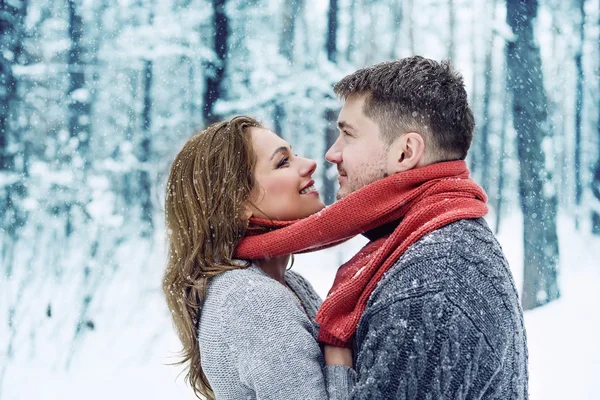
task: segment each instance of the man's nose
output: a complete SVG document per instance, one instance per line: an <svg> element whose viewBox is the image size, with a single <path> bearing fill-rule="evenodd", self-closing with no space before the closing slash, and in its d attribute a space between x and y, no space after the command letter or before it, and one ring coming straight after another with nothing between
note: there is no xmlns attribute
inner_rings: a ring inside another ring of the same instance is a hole
<svg viewBox="0 0 600 400"><path fill-rule="evenodd" d="M330 163L338 164L342 162L341 151L339 144L339 136L334 143L328 150L326 153L325 157L327 161L332 162Z"/></svg>

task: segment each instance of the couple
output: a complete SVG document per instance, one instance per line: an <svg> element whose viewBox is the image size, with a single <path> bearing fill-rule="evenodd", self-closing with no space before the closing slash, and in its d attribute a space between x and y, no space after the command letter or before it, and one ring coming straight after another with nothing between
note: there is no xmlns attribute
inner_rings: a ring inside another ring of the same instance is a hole
<svg viewBox="0 0 600 400"><path fill-rule="evenodd" d="M326 208L312 184L316 162L293 154L288 143L250 117L236 117L210 126L187 141L171 167L166 196L166 215L169 238L169 259L163 287L180 339L189 380L197 395L219 399L527 399L527 351L522 312L508 265L501 248L482 217L487 213L485 192L470 179L465 160L475 125L461 76L447 64L415 56L362 69L342 79L333 90L345 101L338 118L339 136L325 157L338 166L340 187L337 202ZM371 241L339 269L331 290L323 303L309 283L287 267L295 254L334 246L358 234L363 234Z"/></svg>

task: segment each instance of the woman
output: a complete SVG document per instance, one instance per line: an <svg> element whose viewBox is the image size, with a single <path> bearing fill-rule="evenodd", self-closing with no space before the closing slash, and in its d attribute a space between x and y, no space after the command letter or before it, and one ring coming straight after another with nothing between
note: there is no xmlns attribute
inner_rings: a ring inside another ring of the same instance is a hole
<svg viewBox="0 0 600 400"><path fill-rule="evenodd" d="M166 191L166 216L169 247L169 257L163 287L176 329L184 347L182 364L189 362L188 379L196 394L212 399L307 399L346 398L355 378L350 350L326 346L324 358L316 338L318 333L314 320L321 301L308 282L298 275L285 269L291 256L286 255L266 260L241 261L233 258L234 248L252 228L249 224L250 217L286 221L304 218L319 211L324 207L311 177L316 168L316 162L292 154L290 145L250 117L236 117L227 122L213 124L189 140L177 156L171 168Z"/></svg>

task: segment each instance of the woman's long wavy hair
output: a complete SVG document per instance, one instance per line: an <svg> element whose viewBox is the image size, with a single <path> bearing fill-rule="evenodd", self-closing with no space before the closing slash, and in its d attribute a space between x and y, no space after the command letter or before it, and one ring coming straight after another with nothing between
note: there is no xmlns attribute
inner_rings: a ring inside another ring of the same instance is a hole
<svg viewBox="0 0 600 400"><path fill-rule="evenodd" d="M256 160L249 131L250 127L261 127L259 122L250 117L238 116L226 122L214 123L187 141L172 164L167 184L165 205L168 248L167 268L163 280L163 289L179 338L183 344L182 360L176 364L184 365L189 362L186 379L198 397L203 396L208 399L215 399L214 393L201 367L201 357L197 334L200 311L206 294L208 280L225 271L246 266L233 260L233 251L246 231L248 222L243 215L244 206L251 201Z"/></svg>

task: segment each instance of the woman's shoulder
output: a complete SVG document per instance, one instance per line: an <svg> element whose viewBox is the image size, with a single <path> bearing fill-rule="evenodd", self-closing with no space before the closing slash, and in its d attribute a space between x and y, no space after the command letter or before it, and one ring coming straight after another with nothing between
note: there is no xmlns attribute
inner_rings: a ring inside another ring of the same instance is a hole
<svg viewBox="0 0 600 400"><path fill-rule="evenodd" d="M253 264L246 266L241 266L238 268L225 271L210 280L213 284L222 285L228 285L246 282L252 284L256 282L261 282L266 281L265 278L268 278L258 267Z"/></svg>
<svg viewBox="0 0 600 400"><path fill-rule="evenodd" d="M266 299L275 300L288 297L287 289L278 282L267 275L254 264L249 266L224 272L212 279L209 285L208 297L219 298L222 302L226 302L230 304L243 303L247 303L253 300L262 300Z"/></svg>
<svg viewBox="0 0 600 400"><path fill-rule="evenodd" d="M253 264L248 265L250 266L242 266L238 268L226 271L213 278L213 282L223 285L235 285L240 284L244 286L249 286L277 284L277 282L263 272L260 268Z"/></svg>

